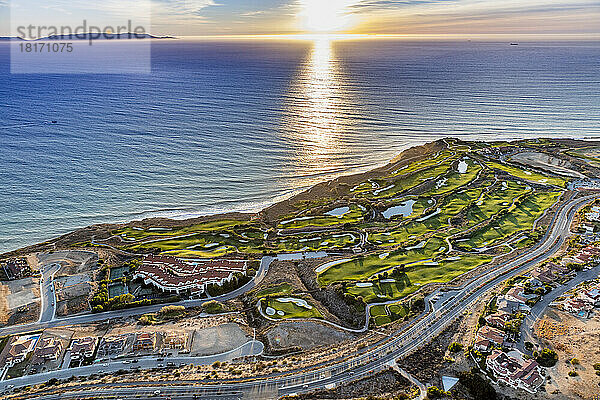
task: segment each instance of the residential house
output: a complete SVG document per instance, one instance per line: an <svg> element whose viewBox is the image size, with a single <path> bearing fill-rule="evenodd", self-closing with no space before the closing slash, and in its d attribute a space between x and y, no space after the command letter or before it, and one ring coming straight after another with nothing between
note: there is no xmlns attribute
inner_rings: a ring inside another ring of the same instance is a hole
<svg viewBox="0 0 600 400"><path fill-rule="evenodd" d="M145 333L139 333L136 335L136 339L133 345L133 350L136 351L146 350L149 351L154 351L156 347L157 337L156 333L149 333L143 332Z"/></svg>
<svg viewBox="0 0 600 400"><path fill-rule="evenodd" d="M500 346L504 344L505 335L502 331L496 328L488 326L482 326L477 333L477 337L476 341L488 340L493 344Z"/></svg>
<svg viewBox="0 0 600 400"><path fill-rule="evenodd" d="M19 337L13 337L8 344L8 351L4 359L4 366L11 367L25 360L27 356L34 348L38 340L39 336L23 336Z"/></svg>
<svg viewBox="0 0 600 400"><path fill-rule="evenodd" d="M38 365L43 364L48 361L57 361L61 357L63 349L64 349L62 341L58 338L52 337L44 337L39 340L34 352L32 362L33 365Z"/></svg>
<svg viewBox="0 0 600 400"><path fill-rule="evenodd" d="M129 336L123 335L116 336L104 337L101 342L98 348L98 352L101 357L109 356L115 354L119 354L123 352L127 343L128 337Z"/></svg>
<svg viewBox="0 0 600 400"><path fill-rule="evenodd" d="M507 313L503 312L499 312L486 316L485 320L489 326L496 327L494 328L504 329L506 322L510 319L511 315Z"/></svg>
<svg viewBox="0 0 600 400"><path fill-rule="evenodd" d="M73 340L71 344L70 352L70 356L72 360L77 360L85 358L90 358L93 356L96 345L99 339L95 337L84 337Z"/></svg>
<svg viewBox="0 0 600 400"><path fill-rule="evenodd" d="M503 382L512 387L523 389L531 393L535 393L539 387L543 384L544 379L541 375L541 369L538 363L533 360L520 360L510 356L503 352L495 349L494 352L486 358L486 366L497 377L498 381Z"/></svg>
<svg viewBox="0 0 600 400"><path fill-rule="evenodd" d="M167 349L182 350L186 347L188 336L186 333L170 332L164 337L163 345Z"/></svg>

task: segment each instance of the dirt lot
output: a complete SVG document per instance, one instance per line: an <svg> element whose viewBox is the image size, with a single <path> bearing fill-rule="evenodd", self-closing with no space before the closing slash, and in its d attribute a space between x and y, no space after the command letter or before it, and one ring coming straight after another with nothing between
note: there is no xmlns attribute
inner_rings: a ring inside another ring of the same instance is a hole
<svg viewBox="0 0 600 400"><path fill-rule="evenodd" d="M39 278L25 278L20 280L4 282L0 282L0 324L12 324L16 321L23 322L31 322L36 320L39 315Z"/></svg>
<svg viewBox="0 0 600 400"><path fill-rule="evenodd" d="M84 273L55 279L55 285L58 302L57 316L62 317L85 311L89 311L88 299L92 290L92 280L89 273Z"/></svg>
<svg viewBox="0 0 600 400"><path fill-rule="evenodd" d="M336 345L343 341L355 338L352 334L341 331L317 322L308 321L294 322L282 322L266 331L264 335L267 339L271 348L276 349L295 347L300 347L304 350L309 350L318 346L329 345Z"/></svg>
<svg viewBox="0 0 600 400"><path fill-rule="evenodd" d="M550 309L543 318L536 325L536 335L542 339L545 345L556 350L559 357L559 361L556 366L548 370L549 379L546 385L546 390L551 399L591 399L600 394L600 377L596 375L593 364L600 362L600 317L596 316L588 320L577 318L570 314L558 310ZM573 358L577 358L581 364L573 366L567 362ZM568 371L576 370L578 377L568 377ZM545 325L546 329L539 329Z"/></svg>
<svg viewBox="0 0 600 400"><path fill-rule="evenodd" d="M226 352L234 349L248 342L250 339L242 329L236 324L231 323L203 329L196 330L192 338L191 351L191 356L200 356L216 354Z"/></svg>
<svg viewBox="0 0 600 400"><path fill-rule="evenodd" d="M585 178L585 175L573 170L573 166L569 161L548 155L548 154L537 152L523 152L513 156L512 159L516 162L545 170L550 170L560 175L570 177L581 178Z"/></svg>

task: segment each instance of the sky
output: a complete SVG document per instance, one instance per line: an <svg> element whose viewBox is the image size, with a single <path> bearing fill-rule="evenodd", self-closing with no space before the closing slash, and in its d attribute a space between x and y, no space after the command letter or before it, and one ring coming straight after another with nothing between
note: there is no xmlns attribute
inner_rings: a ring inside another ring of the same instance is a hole
<svg viewBox="0 0 600 400"><path fill-rule="evenodd" d="M0 35L14 34L17 25L30 24L38 26L66 24L77 27L84 19L97 26L121 24L129 19L149 27L152 34L183 36L307 34L314 33L338 33L416 35L481 35L498 34L517 35L521 34L588 35L600 33L600 0L344 0L104 0L99 2L90 0L0 0Z"/></svg>

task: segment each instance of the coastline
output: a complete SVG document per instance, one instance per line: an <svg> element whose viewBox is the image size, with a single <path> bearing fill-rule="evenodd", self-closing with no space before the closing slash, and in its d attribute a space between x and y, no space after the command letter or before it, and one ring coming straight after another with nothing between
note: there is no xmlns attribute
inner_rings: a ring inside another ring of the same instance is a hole
<svg viewBox="0 0 600 400"><path fill-rule="evenodd" d="M75 232L97 226L122 226L141 221L167 221L178 221L182 222L200 220L211 220L234 215L252 215L257 214L279 204L290 200L302 193L310 191L313 187L330 182L343 177L358 175L382 168L390 164L405 151L417 147L408 145L404 150L399 150L396 156L386 161L368 166L351 167L341 172L330 175L326 175L324 179L315 184L311 183L268 199L256 202L242 203L238 206L217 208L200 209L196 211L187 211L174 209L170 210L152 210L133 212L121 219L119 218L106 221L100 221L83 226L66 230L61 233L52 234L45 238L40 238L35 242L26 243L16 248L0 249L0 259L8 257L23 250L54 241L62 237L67 236ZM236 202L233 200L223 200L223 202ZM428 143L423 143L418 146L426 145Z"/></svg>
<svg viewBox="0 0 600 400"><path fill-rule="evenodd" d="M66 243L70 246L79 242L78 238L93 239L101 235L106 239L110 237L110 232L123 227L179 227L221 219L249 220L259 218L271 222L284 215L294 210L293 203L312 200L329 196L338 200L343 197L342 193L359 182L364 181L383 173L388 173L399 166L424 158L445 146L446 140L453 140L463 143L467 143L457 138L447 137L416 146L409 147L382 165L369 168L363 171L351 173L342 173L338 176L304 188L300 188L279 198L265 201L247 209L241 209L211 213L206 212L172 215L167 217L158 215L124 221L99 223L72 230L60 235L55 235L50 239L0 253L0 259L11 257L21 254L45 251L51 251ZM587 142L591 144L597 143L592 140L563 138L564 139L547 138L557 142ZM533 139L520 140L482 141L482 143L516 143Z"/></svg>

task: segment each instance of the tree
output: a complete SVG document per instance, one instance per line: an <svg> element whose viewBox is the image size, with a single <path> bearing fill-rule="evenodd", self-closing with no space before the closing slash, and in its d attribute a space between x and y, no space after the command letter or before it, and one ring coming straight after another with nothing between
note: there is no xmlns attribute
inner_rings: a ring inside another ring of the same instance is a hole
<svg viewBox="0 0 600 400"><path fill-rule="evenodd" d="M470 371L463 371L458 374L459 382L466 387L473 398L477 399L496 400L497 396L496 392L489 382L478 374L476 368L474 368Z"/></svg>
<svg viewBox="0 0 600 400"><path fill-rule="evenodd" d="M545 348L537 355L536 359L539 364L545 367L552 367L556 364L558 360L558 356L556 352L553 350L546 348Z"/></svg>

